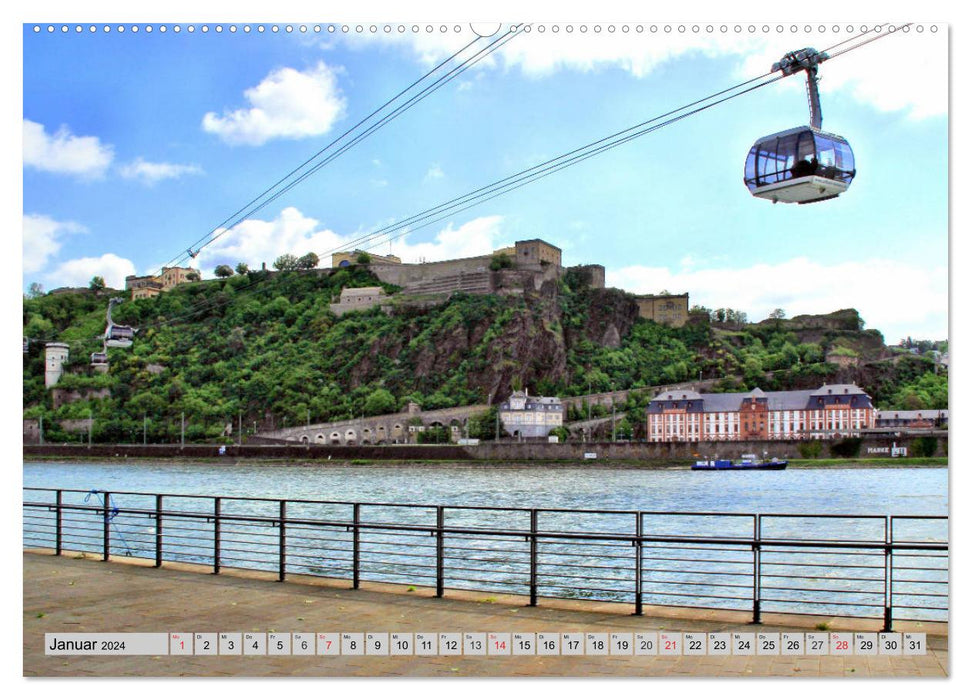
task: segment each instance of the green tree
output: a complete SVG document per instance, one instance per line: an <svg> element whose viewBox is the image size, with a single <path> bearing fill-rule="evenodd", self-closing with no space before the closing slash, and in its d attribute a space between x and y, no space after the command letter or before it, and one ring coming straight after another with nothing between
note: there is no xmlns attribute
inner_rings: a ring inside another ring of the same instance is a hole
<svg viewBox="0 0 971 700"><path fill-rule="evenodd" d="M222 278L226 278L231 277L234 273L232 267L226 264L221 264L214 269L214 273L216 277Z"/></svg>
<svg viewBox="0 0 971 700"><path fill-rule="evenodd" d="M291 254L283 254L276 259L273 264L274 268L282 272L295 270L298 269L298 258Z"/></svg>
<svg viewBox="0 0 971 700"><path fill-rule="evenodd" d="M356 263L363 266L369 265L372 261L372 257L367 252L361 251L356 254Z"/></svg>
<svg viewBox="0 0 971 700"><path fill-rule="evenodd" d="M319 256L313 252L309 252L298 259L296 263L297 269L313 269L317 267L319 263Z"/></svg>
<svg viewBox="0 0 971 700"><path fill-rule="evenodd" d="M242 275L247 274L250 270L249 266L244 262L239 262L235 268L236 273Z"/></svg>
<svg viewBox="0 0 971 700"><path fill-rule="evenodd" d="M104 290L106 287L105 279L101 276L94 276L89 283L89 288L94 291L97 292Z"/></svg>
<svg viewBox="0 0 971 700"><path fill-rule="evenodd" d="M32 282L29 286L27 296L28 298L33 299L43 296L45 293L43 286L41 284L36 282Z"/></svg>
<svg viewBox="0 0 971 700"><path fill-rule="evenodd" d="M513 266L513 261L506 253L499 253L501 254L494 255L490 263L490 269L494 271L510 268Z"/></svg>
<svg viewBox="0 0 971 700"><path fill-rule="evenodd" d="M385 388L378 388L370 393L364 403L364 413L369 416L388 414L395 412L397 406L397 402L393 394Z"/></svg>

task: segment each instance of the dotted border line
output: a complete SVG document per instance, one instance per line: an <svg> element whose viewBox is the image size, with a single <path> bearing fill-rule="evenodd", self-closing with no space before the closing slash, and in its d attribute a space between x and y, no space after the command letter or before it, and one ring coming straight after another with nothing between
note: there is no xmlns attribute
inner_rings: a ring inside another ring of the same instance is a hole
<svg viewBox="0 0 971 700"><path fill-rule="evenodd" d="M300 25L207 25L108 25L55 25L32 25L33 33L63 34L132 33L212 33L276 34L280 33L375 34L434 34L460 33L473 31L470 26L452 25L356 24ZM866 32L909 33L912 28L918 34L925 32L925 25L911 25L907 26L889 25L885 29L878 24L843 25L835 24L802 25L708 24L675 25L583 24L553 24L523 25L522 32L581 34L593 33L652 34L738 34L803 33L832 34ZM940 28L936 25L928 25L929 33L937 33Z"/></svg>

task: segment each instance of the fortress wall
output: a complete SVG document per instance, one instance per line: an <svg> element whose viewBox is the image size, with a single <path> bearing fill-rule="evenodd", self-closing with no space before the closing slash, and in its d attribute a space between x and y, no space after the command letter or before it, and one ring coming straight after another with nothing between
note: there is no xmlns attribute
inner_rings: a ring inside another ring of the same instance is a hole
<svg viewBox="0 0 971 700"><path fill-rule="evenodd" d="M407 288L412 285L436 278L471 273L481 272L488 273L492 259L492 255L478 257L417 264L386 265L374 264L370 265L368 269L383 282Z"/></svg>

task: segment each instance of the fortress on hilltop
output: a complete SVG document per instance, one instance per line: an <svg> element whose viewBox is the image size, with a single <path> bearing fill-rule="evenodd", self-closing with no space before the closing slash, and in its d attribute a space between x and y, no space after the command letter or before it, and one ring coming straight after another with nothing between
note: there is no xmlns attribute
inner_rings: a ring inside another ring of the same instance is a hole
<svg viewBox="0 0 971 700"><path fill-rule="evenodd" d="M521 294L540 291L545 282L557 282L567 269L577 271L590 288L601 289L605 288L605 267L594 263L564 269L561 249L541 239L515 241L513 246L498 249L487 255L432 262L404 263L395 255L383 256L358 250L340 252L332 254L332 269L364 264L382 282L400 287L399 302L416 305L438 303L457 292L473 294ZM636 295L640 317L675 326L684 325L688 316L688 294L666 295ZM365 290L344 290L339 304L331 305L337 314L380 306L385 309L393 298L369 288Z"/></svg>

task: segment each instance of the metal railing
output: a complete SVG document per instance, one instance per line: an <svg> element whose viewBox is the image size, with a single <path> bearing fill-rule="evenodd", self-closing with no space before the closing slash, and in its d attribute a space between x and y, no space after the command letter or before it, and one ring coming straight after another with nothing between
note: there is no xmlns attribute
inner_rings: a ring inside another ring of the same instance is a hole
<svg viewBox="0 0 971 700"><path fill-rule="evenodd" d="M750 611L753 623L765 612L881 618L888 632L894 620L946 621L948 609L948 520L946 516L874 516L581 510L373 503L24 488L24 548L99 553L104 560L119 556L154 559L156 567L167 561L204 564L217 574L224 568L272 571L282 581L292 572L349 581L355 589L364 581L433 587L440 598L447 589L520 594L536 605L539 597L624 602L641 615L646 604Z"/></svg>

